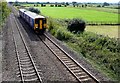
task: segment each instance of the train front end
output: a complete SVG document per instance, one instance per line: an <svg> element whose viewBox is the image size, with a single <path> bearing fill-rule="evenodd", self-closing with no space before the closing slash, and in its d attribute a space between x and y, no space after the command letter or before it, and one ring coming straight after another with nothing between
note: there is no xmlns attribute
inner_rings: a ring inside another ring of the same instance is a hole
<svg viewBox="0 0 120 83"><path fill-rule="evenodd" d="M40 18L35 18L34 27L34 31L37 33L43 34L45 31L47 27L46 18L44 17Z"/></svg>

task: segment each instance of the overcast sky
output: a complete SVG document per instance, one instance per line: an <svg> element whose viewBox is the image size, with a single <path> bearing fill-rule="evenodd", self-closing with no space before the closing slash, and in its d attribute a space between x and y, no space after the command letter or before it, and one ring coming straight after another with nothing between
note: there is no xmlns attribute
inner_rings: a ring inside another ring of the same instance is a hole
<svg viewBox="0 0 120 83"><path fill-rule="evenodd" d="M17 0L18 1L23 2L27 2L25 1L32 2L74 2L72 1L81 2L105 2L114 3L118 3L120 0ZM10 1L16 1L16 0L6 0L9 2Z"/></svg>

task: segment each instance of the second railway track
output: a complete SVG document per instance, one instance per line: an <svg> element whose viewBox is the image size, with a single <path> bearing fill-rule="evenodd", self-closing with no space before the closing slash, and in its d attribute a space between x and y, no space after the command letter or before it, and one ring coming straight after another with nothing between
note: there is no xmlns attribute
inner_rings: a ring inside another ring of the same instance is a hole
<svg viewBox="0 0 120 83"><path fill-rule="evenodd" d="M84 83L99 83L99 81L91 74L84 68L75 60L58 45L45 34L41 35L43 36L38 36L42 41L49 49L58 59L59 60L60 60L63 65L68 69L71 74L72 72L72 75L79 81L77 82Z"/></svg>
<svg viewBox="0 0 120 83"><path fill-rule="evenodd" d="M11 14L10 19L10 20L12 27L13 39L14 41L16 54L19 68L19 74L18 76L22 79L20 80L22 83L26 82L35 81L33 82L37 81L35 82L39 83L37 82L41 83L42 81L42 80L35 64L35 62L34 62L30 52L27 46L23 36L20 30L16 19L15 18L14 14ZM14 26L14 30L13 28Z"/></svg>

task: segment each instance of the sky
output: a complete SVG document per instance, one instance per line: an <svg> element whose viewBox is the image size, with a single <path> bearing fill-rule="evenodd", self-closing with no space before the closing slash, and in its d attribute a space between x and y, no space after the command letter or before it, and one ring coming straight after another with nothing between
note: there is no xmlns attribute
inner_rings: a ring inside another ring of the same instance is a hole
<svg viewBox="0 0 120 83"><path fill-rule="evenodd" d="M104 3L102 2L114 3L118 3L120 0L18 0L17 1L22 2L27 2L25 1L31 2L74 2L72 1L80 2L96 2L94 3L98 2L100 2ZM15 1L17 0L5 0L8 2L11 1Z"/></svg>

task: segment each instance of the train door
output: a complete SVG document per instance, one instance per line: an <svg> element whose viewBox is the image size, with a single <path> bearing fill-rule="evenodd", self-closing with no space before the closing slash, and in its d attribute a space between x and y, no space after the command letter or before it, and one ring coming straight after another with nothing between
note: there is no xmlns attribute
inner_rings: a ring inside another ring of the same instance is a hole
<svg viewBox="0 0 120 83"><path fill-rule="evenodd" d="M39 30L39 19L35 19L35 23L34 30Z"/></svg>
<svg viewBox="0 0 120 83"><path fill-rule="evenodd" d="M43 20L41 18L39 21L39 28L42 29L43 27Z"/></svg>

